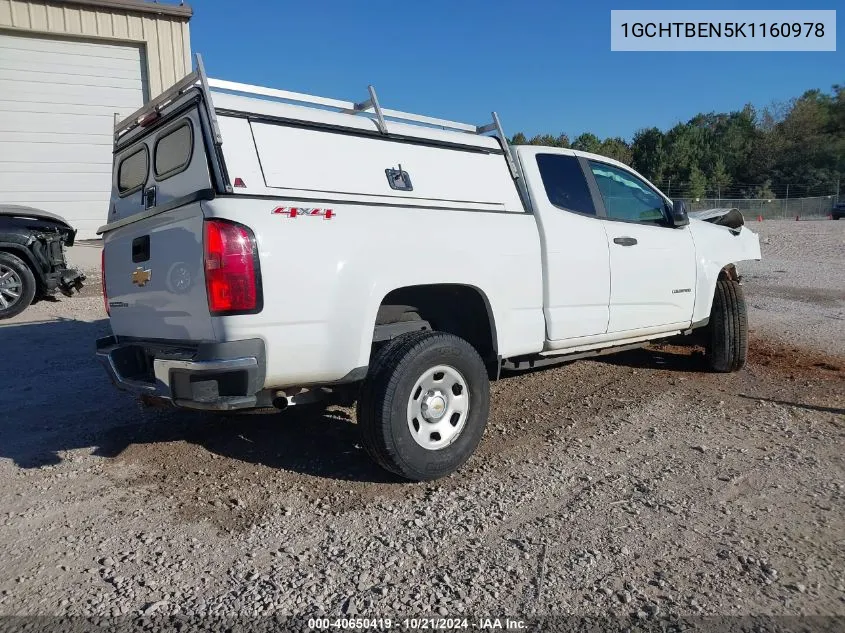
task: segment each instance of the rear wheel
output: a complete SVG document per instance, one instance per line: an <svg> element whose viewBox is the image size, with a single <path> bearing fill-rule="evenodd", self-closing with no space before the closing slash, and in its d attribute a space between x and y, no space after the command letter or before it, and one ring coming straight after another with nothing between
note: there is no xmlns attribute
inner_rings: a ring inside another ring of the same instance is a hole
<svg viewBox="0 0 845 633"><path fill-rule="evenodd" d="M706 351L708 364L711 370L717 372L736 372L746 365L748 342L747 308L742 288L738 282L727 279L720 279L717 283L706 338Z"/></svg>
<svg viewBox="0 0 845 633"><path fill-rule="evenodd" d="M489 411L489 381L486 367L475 349L463 339L450 334L434 332L415 332L400 336L386 344L375 356L358 401L357 415L364 446L372 458L384 468L410 480L432 480L452 473L465 463L477 447L483 434Z"/></svg>
<svg viewBox="0 0 845 633"><path fill-rule="evenodd" d="M18 315L30 305L35 297L36 285L35 277L29 267L17 256L4 252L0 252L0 319L6 319Z"/></svg>

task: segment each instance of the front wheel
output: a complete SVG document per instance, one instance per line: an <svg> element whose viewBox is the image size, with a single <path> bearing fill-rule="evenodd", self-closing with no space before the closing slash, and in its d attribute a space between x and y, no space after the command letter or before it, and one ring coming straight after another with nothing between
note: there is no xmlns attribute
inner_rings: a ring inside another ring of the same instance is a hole
<svg viewBox="0 0 845 633"><path fill-rule="evenodd" d="M24 311L33 301L36 290L36 280L30 268L18 257L10 253L0 252L0 320L13 317Z"/></svg>
<svg viewBox="0 0 845 633"><path fill-rule="evenodd" d="M706 338L706 357L711 370L717 372L734 372L743 368L746 363L748 344L748 331L747 308L742 288L738 282L727 279L719 279L717 283Z"/></svg>
<svg viewBox="0 0 845 633"><path fill-rule="evenodd" d="M364 446L372 458L384 468L405 478L416 481L437 479L455 471L467 461L481 440L489 413L489 381L486 367L476 350L464 340L454 335L436 332L414 332L393 339L376 354L358 400L357 417Z"/></svg>

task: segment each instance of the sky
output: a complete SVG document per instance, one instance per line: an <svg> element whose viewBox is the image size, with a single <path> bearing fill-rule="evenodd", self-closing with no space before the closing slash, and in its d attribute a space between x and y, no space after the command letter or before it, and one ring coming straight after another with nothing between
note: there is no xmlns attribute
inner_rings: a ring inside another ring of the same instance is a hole
<svg viewBox="0 0 845 633"><path fill-rule="evenodd" d="M585 131L631 139L636 130L654 125L664 130L699 113L740 110L747 102L759 107L788 100L816 87L828 91L833 84L845 84L845 43L843 39L845 7L829 0L813 2L812 9L837 9L837 52L674 52L610 52L610 9L802 9L803 2L773 0L737 2L697 2L645 0L638 2L523 0L355 0L292 1L282 0L188 0L195 12L190 24L193 51L202 53L209 76L353 101L366 100L368 83L375 85L382 107L479 124L488 123L492 109L497 111L508 136L522 130L526 135L567 133L572 138Z"/></svg>

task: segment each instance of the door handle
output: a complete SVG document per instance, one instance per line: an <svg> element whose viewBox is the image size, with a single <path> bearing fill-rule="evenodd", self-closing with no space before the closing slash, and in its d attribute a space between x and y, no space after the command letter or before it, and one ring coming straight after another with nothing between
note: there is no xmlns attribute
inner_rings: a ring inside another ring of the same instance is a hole
<svg viewBox="0 0 845 633"><path fill-rule="evenodd" d="M618 237L613 239L613 243L623 246L632 246L637 244L637 239L630 237Z"/></svg>
<svg viewBox="0 0 845 633"><path fill-rule="evenodd" d="M143 200L145 209L150 209L156 206L156 186L152 186L144 190Z"/></svg>

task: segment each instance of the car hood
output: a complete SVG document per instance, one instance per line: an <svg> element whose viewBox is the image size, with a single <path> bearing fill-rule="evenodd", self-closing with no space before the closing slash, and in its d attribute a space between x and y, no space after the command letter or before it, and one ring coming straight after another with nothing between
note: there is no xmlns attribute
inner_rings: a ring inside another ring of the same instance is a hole
<svg viewBox="0 0 845 633"><path fill-rule="evenodd" d="M70 224L62 217L56 214L30 207L19 205L4 205L0 204L0 216L28 217L31 218L51 221L60 224L64 227L73 230Z"/></svg>
<svg viewBox="0 0 845 633"><path fill-rule="evenodd" d="M689 217L700 220L710 222L717 225L724 226L737 231L745 224L743 214L736 208L715 208L707 210L688 212Z"/></svg>

